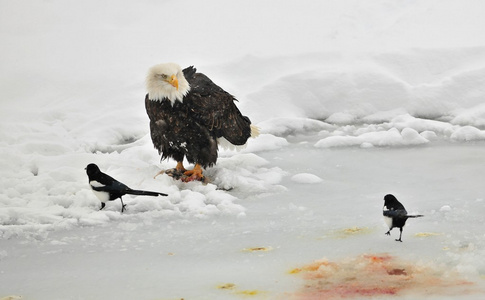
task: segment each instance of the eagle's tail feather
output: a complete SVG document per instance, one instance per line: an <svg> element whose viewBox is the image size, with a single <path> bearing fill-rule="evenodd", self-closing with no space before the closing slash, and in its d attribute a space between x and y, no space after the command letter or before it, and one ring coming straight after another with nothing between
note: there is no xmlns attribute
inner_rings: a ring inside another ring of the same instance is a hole
<svg viewBox="0 0 485 300"><path fill-rule="evenodd" d="M255 138L260 135L260 132L259 127L256 126L252 124L250 125L251 133L251 137L254 138Z"/></svg>
<svg viewBox="0 0 485 300"><path fill-rule="evenodd" d="M254 138L259 136L259 127L252 124L250 125L251 129L251 137Z"/></svg>

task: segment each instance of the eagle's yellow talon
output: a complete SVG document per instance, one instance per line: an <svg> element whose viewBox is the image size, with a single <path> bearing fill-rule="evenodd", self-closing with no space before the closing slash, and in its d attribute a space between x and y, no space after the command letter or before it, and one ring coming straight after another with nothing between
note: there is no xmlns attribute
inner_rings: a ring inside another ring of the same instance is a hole
<svg viewBox="0 0 485 300"><path fill-rule="evenodd" d="M203 173L201 166L198 164L196 164L193 170L189 170L184 172L184 175L188 176L187 180L185 181L190 181L197 180L202 181L204 177L202 173Z"/></svg>

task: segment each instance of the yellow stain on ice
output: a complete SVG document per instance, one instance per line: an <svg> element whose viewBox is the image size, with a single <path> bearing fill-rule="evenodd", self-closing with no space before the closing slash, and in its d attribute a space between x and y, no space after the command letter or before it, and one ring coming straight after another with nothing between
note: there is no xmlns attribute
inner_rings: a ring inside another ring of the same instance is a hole
<svg viewBox="0 0 485 300"><path fill-rule="evenodd" d="M243 290L239 291L234 292L239 295L252 296L256 296L261 294L264 293L264 292L256 290Z"/></svg>
<svg viewBox="0 0 485 300"><path fill-rule="evenodd" d="M266 252L271 251L274 249L271 247L253 247L249 248L245 248L241 251L246 252Z"/></svg>
<svg viewBox="0 0 485 300"><path fill-rule="evenodd" d="M352 235L353 234L358 234L365 233L369 230L368 229L367 227L352 227L350 228L349 228L342 230L343 233Z"/></svg>
<svg viewBox="0 0 485 300"><path fill-rule="evenodd" d="M441 233L425 232L419 232L421 233L416 233L415 236L418 237L425 237L438 236L443 234Z"/></svg>
<svg viewBox="0 0 485 300"><path fill-rule="evenodd" d="M223 290L227 290L232 292L233 294L245 296L257 296L265 293L264 291L254 290L241 290L233 283L226 283L217 286L217 289Z"/></svg>
<svg viewBox="0 0 485 300"><path fill-rule="evenodd" d="M319 270L319 268L323 267L327 267L334 264L325 259L319 259L321 260L317 260L312 263L301 268L295 268L289 271L288 273L291 274L298 274L302 272L314 272Z"/></svg>
<svg viewBox="0 0 485 300"><path fill-rule="evenodd" d="M354 227L345 228L343 229L334 231L331 235L332 237L341 239L342 238L346 238L358 235L367 234L371 232L371 230L367 227L358 227L354 226Z"/></svg>
<svg viewBox="0 0 485 300"><path fill-rule="evenodd" d="M228 283L224 284L217 286L218 289L226 290L235 289L236 285L232 283Z"/></svg>
<svg viewBox="0 0 485 300"><path fill-rule="evenodd" d="M15 295L11 295L9 296L8 296L0 298L0 300L19 300L24 298L21 296Z"/></svg>

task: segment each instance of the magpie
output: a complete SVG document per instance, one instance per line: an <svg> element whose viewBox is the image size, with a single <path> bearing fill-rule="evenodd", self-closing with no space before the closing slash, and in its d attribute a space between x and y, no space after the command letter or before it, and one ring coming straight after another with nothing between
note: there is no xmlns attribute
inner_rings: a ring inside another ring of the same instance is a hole
<svg viewBox="0 0 485 300"><path fill-rule="evenodd" d="M396 239L396 241L402 242L402 232L406 222L408 218L412 218L423 217L423 215L408 215L406 210L403 205L399 202L395 196L391 194L389 194L384 197L383 215L386 222L389 227L389 231L384 234L390 235L390 231L394 228L400 228L400 234L399 239Z"/></svg>
<svg viewBox="0 0 485 300"><path fill-rule="evenodd" d="M95 164L91 163L85 169L88 176L90 186L95 194L101 202L101 211L105 206L107 201L112 201L120 198L122 204L122 208L121 212L123 213L126 205L123 203L122 196L126 194L136 195L159 196L167 196L167 194L157 192L138 190L134 190L132 189L108 175L100 171L99 167Z"/></svg>

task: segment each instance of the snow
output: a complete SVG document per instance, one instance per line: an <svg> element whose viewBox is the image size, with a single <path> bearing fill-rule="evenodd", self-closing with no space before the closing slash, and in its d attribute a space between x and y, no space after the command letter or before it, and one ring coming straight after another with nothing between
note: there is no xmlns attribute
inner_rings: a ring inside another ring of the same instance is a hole
<svg viewBox="0 0 485 300"><path fill-rule="evenodd" d="M307 173L300 173L291 177L291 180L295 182L304 184L309 183L309 184L318 183L322 182L322 179L319 177L313 174Z"/></svg>
<svg viewBox="0 0 485 300"><path fill-rule="evenodd" d="M415 130L411 128L405 128L400 132L397 128L392 128L386 131L370 132L364 133L358 136L351 136L347 135L343 136L332 136L321 140L314 145L319 148L342 146L364 145L367 147L376 145L379 146L407 146L418 145L428 143L428 140L422 136Z"/></svg>
<svg viewBox="0 0 485 300"><path fill-rule="evenodd" d="M326 296L320 282L340 285L351 273L357 287L372 269L391 268L389 273L373 272L371 278L384 281L409 275L434 285L427 289L410 279L395 298L482 299L484 290L485 254L483 183L485 132L485 48L483 0L445 1L336 0L287 2L275 1L198 1L166 2L140 1L120 4L114 1L2 1L0 13L0 120L0 299L169 299L308 299ZM193 65L239 99L238 107L258 126L262 134L240 150L220 149L217 165L204 172L212 181L183 183L164 175L153 178L160 170L174 167L175 161L162 161L152 145L144 105L144 79L149 67L162 62L176 62L183 66ZM132 188L166 192L168 197L124 196L127 211L121 215L121 201L112 201L100 212L100 202L89 188L84 167L94 162L104 171ZM408 221L403 233L403 243L395 243L396 229L389 238L381 213L384 195L394 193L410 213L426 216ZM336 277L326 277L330 265L339 267Z"/></svg>

